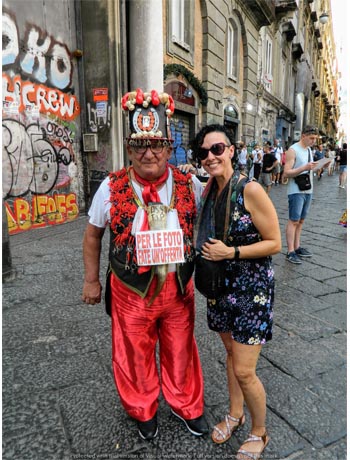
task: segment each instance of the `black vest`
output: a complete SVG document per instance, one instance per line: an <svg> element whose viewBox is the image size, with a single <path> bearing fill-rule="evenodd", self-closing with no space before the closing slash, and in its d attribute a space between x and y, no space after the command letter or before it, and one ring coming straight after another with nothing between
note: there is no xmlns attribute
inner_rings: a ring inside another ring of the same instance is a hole
<svg viewBox="0 0 350 460"><path fill-rule="evenodd" d="M117 251L114 243L115 235L111 230L110 233L110 246L109 253L110 269L128 288L144 298L147 294L150 285L154 276L154 267L151 267L148 271L141 274L138 273L138 267L133 261L130 265L126 262L129 258L132 262L134 254L133 253L127 254L127 252L131 250L125 246L119 251ZM181 292L184 293L185 288L193 273L194 267L194 261L176 265L177 278Z"/></svg>
<svg viewBox="0 0 350 460"><path fill-rule="evenodd" d="M142 298L146 296L155 273L154 267L152 267L146 272L139 274L135 254L135 240L133 236L129 235L128 242L119 247L116 246L115 239L117 235L110 226L109 266L107 276L112 272L131 290L136 293ZM184 245L187 249L185 252L185 258L186 262L178 264L176 266L177 279L181 293L184 293L185 288L193 273L195 253L192 240L193 235L191 235L190 241L184 241ZM187 199L194 199L189 177L182 174L179 170L172 168L173 172L173 179L175 182L174 194L180 193L180 188L177 190L177 183L181 189L181 193L186 193ZM130 216L127 218L123 219L123 227L127 228L135 216ZM106 294L106 308L108 313L109 308L107 300L109 296L109 279L107 279ZM195 215L188 214L185 219L193 220ZM123 179L126 176L120 175ZM134 198L134 203L137 204Z"/></svg>

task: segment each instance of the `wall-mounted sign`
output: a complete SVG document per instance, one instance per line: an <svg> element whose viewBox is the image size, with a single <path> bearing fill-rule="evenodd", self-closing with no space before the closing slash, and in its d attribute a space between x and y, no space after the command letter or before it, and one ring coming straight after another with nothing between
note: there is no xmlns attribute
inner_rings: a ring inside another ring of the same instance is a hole
<svg viewBox="0 0 350 460"><path fill-rule="evenodd" d="M108 101L108 88L94 88L93 91L93 100L94 102L99 101Z"/></svg>

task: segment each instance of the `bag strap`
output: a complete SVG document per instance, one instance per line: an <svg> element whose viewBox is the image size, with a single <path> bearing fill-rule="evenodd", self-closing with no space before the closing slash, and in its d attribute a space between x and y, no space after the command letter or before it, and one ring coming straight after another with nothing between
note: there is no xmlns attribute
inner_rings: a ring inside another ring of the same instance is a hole
<svg viewBox="0 0 350 460"><path fill-rule="evenodd" d="M224 227L223 242L226 244L228 233L229 222L230 214L230 208L231 210L230 203L231 201L236 200L236 194L237 186L240 174L240 173L237 169L234 174L232 176L230 180L230 188L229 190L226 208L225 219Z"/></svg>
<svg viewBox="0 0 350 460"><path fill-rule="evenodd" d="M311 152L311 148L309 146L308 149L308 159L310 163L312 160ZM311 174L311 170L309 170L309 177Z"/></svg>
<svg viewBox="0 0 350 460"><path fill-rule="evenodd" d="M231 195L231 202L236 202L238 197L242 190L245 184L248 182L249 179L246 175L243 179L239 180L236 187L233 191Z"/></svg>
<svg viewBox="0 0 350 460"><path fill-rule="evenodd" d="M223 239L223 241L226 245L229 229L229 219L231 211L231 208L230 203L236 203L238 197L242 190L244 186L248 181L249 180L247 176L244 177L244 178L238 181L233 183L230 199L227 206L226 205L225 223Z"/></svg>

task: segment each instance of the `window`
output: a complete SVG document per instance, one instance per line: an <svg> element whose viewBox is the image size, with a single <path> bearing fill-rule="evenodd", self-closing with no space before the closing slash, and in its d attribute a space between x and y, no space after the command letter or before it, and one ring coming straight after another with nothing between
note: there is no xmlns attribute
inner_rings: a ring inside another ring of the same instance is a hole
<svg viewBox="0 0 350 460"><path fill-rule="evenodd" d="M272 72L272 43L269 37L266 37L265 46L265 61L264 66L265 70L264 75L264 80L265 88L269 91L271 91L272 87L272 79L273 81Z"/></svg>
<svg viewBox="0 0 350 460"><path fill-rule="evenodd" d="M168 18L167 25L168 23L167 39L167 52L172 56L176 55L193 66L194 38L194 26L195 4L192 0L169 0L166 2Z"/></svg>
<svg viewBox="0 0 350 460"><path fill-rule="evenodd" d="M280 72L281 70L280 77L280 98L285 104L285 95L287 90L286 88L287 84L288 86L289 78L287 78L287 61L286 59L283 55L281 58L281 67Z"/></svg>
<svg viewBox="0 0 350 460"><path fill-rule="evenodd" d="M189 35L190 25L190 16L189 12L190 8L190 0L171 0L171 29L172 41L176 43L185 49L189 51L190 49L190 39Z"/></svg>
<svg viewBox="0 0 350 460"><path fill-rule="evenodd" d="M228 25L227 36L227 57L226 55L227 65L226 70L228 78L238 82L239 68L239 45L240 29L236 21L230 18Z"/></svg>

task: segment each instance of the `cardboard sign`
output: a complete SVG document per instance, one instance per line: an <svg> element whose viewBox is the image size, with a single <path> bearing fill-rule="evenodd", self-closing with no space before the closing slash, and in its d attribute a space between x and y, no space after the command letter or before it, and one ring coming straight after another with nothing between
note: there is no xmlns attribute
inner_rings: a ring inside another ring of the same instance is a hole
<svg viewBox="0 0 350 460"><path fill-rule="evenodd" d="M135 237L137 262L139 266L162 265L176 263L184 263L183 237L183 233L181 229L176 230L157 230L136 232Z"/></svg>

